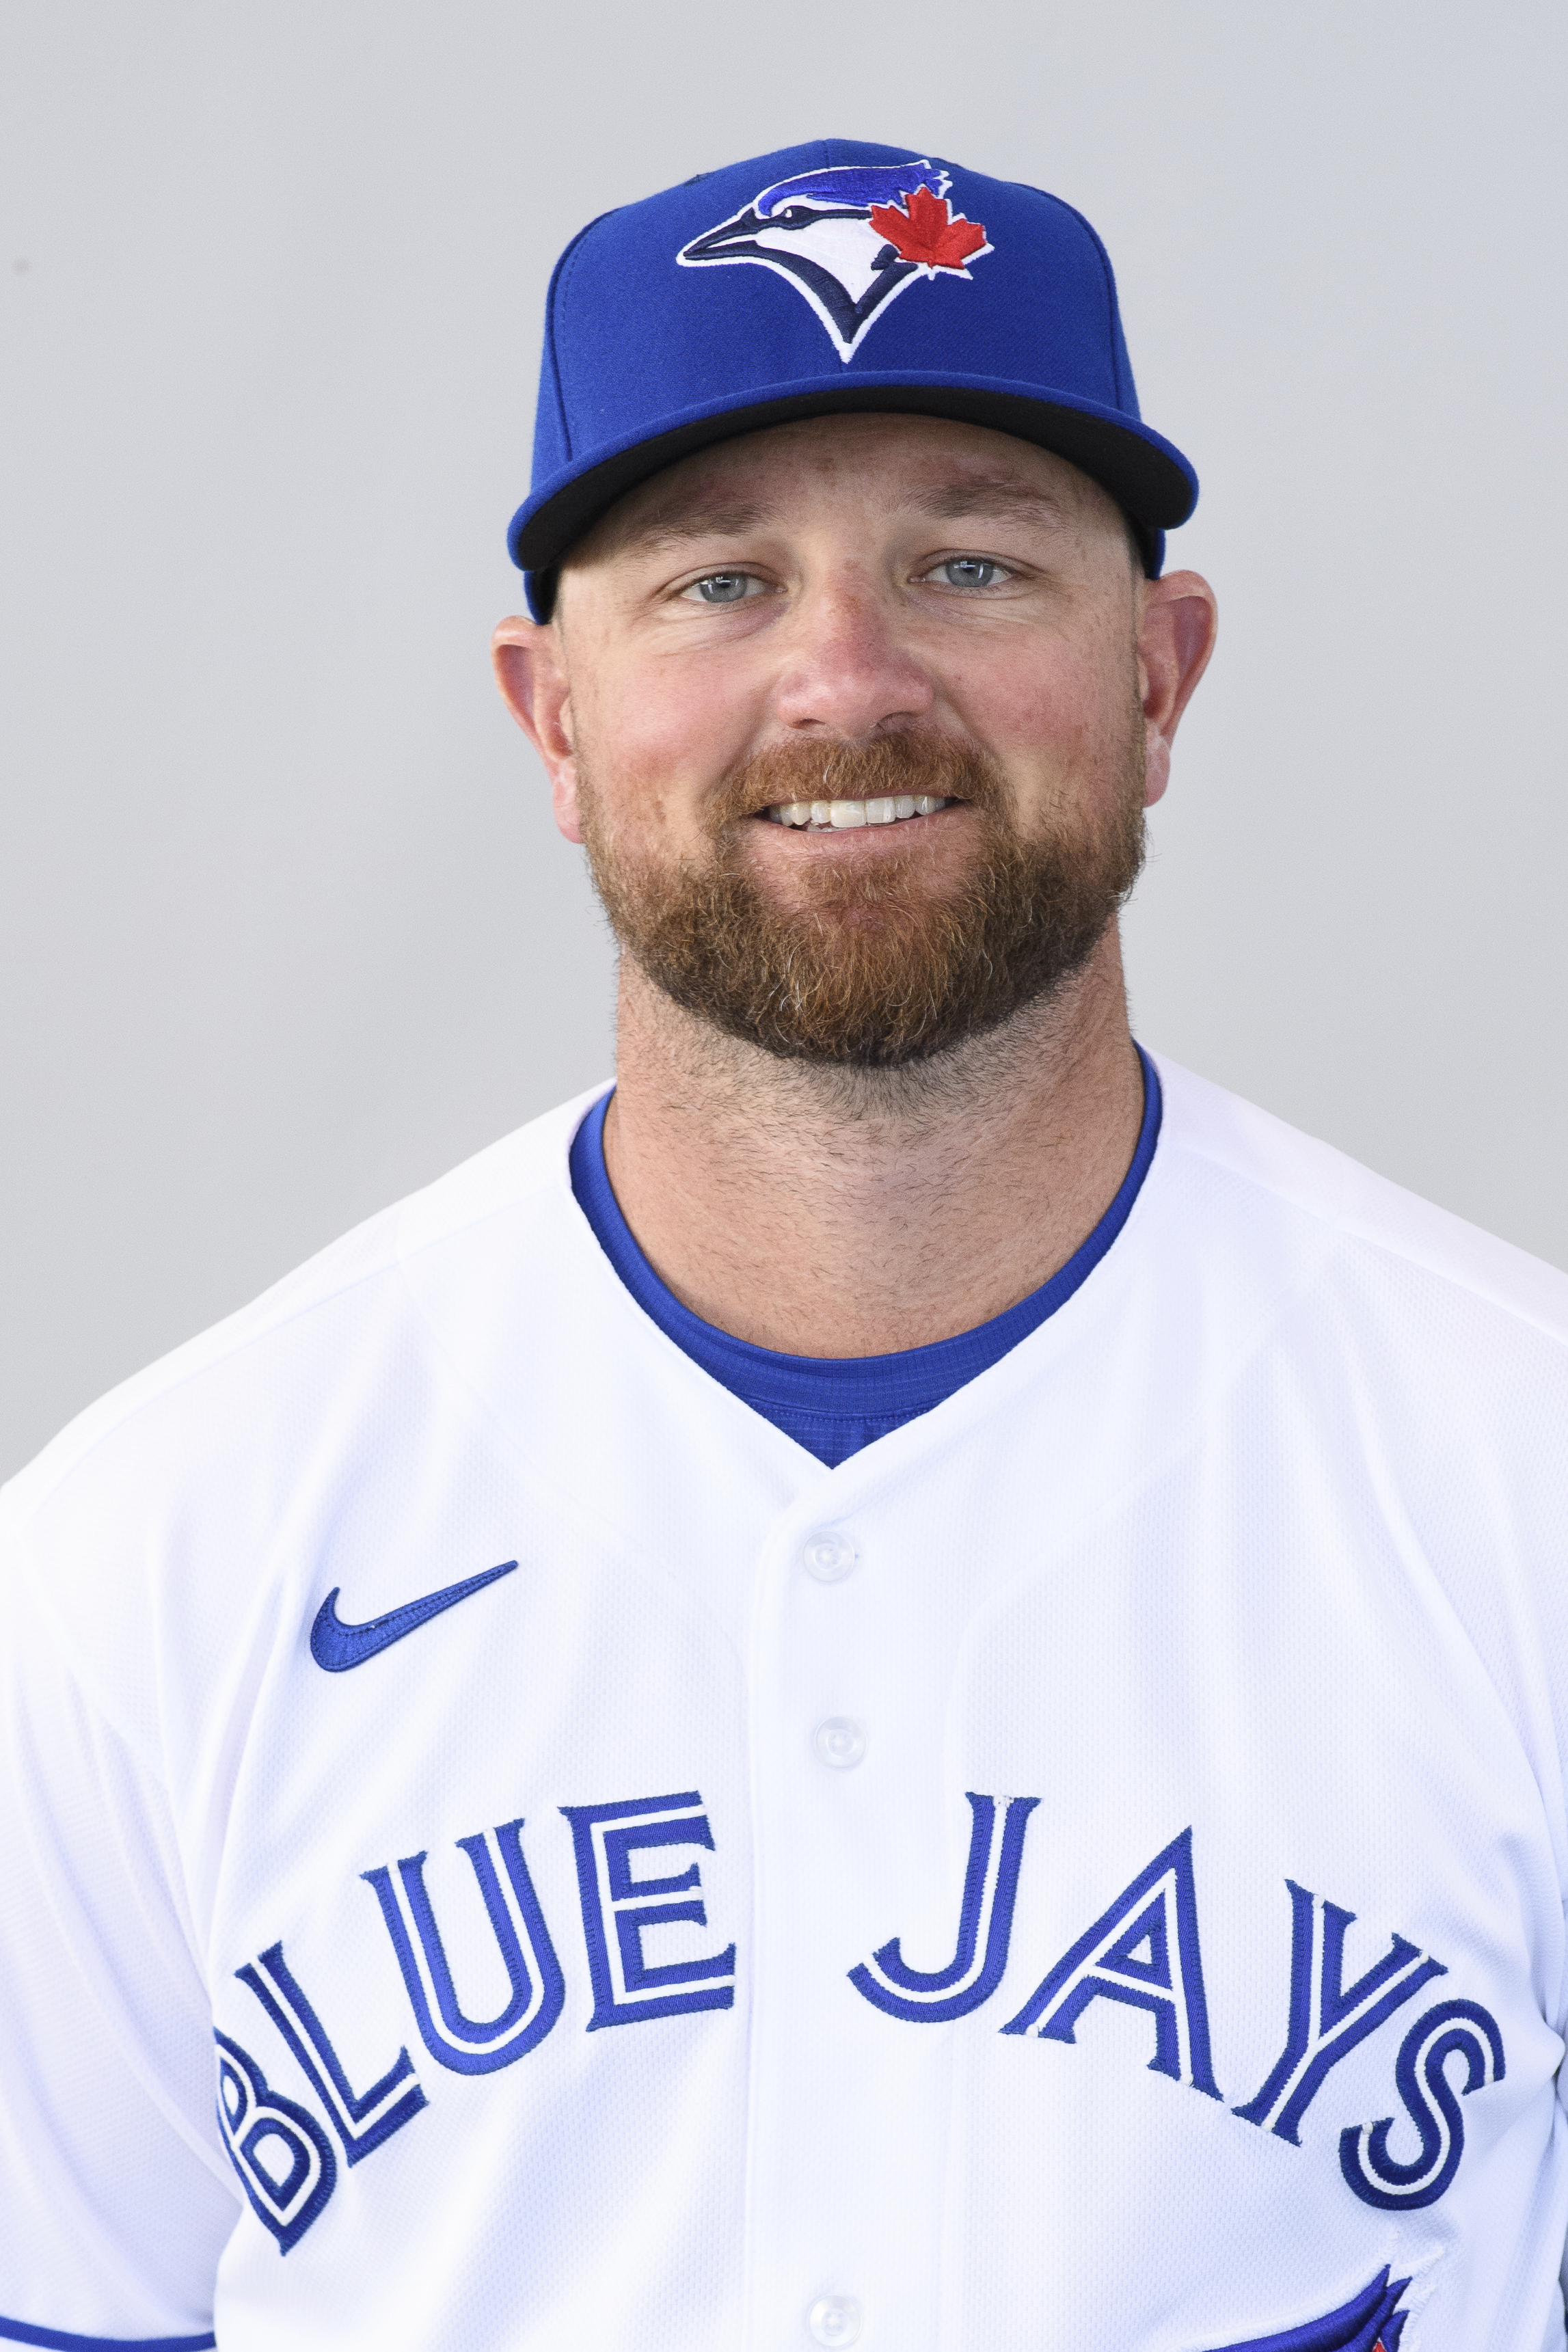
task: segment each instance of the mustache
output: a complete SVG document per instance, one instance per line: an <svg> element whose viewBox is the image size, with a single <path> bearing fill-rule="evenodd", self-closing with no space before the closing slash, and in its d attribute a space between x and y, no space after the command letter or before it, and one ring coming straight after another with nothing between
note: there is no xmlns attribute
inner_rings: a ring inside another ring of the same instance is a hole
<svg viewBox="0 0 1568 2352"><path fill-rule="evenodd" d="M787 740L767 745L731 773L709 806L708 818L714 836L773 803L803 801L931 795L963 801L990 814L1004 814L1012 808L1011 792L1000 767L977 747L931 732L910 732L861 742Z"/></svg>

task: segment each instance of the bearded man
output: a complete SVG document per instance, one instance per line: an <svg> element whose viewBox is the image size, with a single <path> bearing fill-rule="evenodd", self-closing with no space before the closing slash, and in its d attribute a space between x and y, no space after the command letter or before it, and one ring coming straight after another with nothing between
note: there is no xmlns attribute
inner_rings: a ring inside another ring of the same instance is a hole
<svg viewBox="0 0 1568 2352"><path fill-rule="evenodd" d="M1215 628L1212 592L1163 556L1196 493L1187 460L1141 421L1104 249L1057 199L903 150L827 142L735 165L601 218L568 249L551 288L532 493L512 526L531 611L497 630L496 669L621 943L616 1076L383 1217L85 1417L5 1496L7 1745L0 1796L0 2338L29 2344L603 2352L1534 2352L1563 2340L1568 2158L1555 2090L1568 1993L1563 1280L1136 1046L1129 1031L1116 926Z"/></svg>

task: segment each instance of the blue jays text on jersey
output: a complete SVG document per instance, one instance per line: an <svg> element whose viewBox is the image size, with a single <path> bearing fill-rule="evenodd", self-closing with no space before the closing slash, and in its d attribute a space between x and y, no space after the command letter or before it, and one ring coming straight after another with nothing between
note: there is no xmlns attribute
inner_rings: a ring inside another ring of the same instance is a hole
<svg viewBox="0 0 1568 2352"><path fill-rule="evenodd" d="M637 1307L595 1244L566 1181L572 1105L392 1213L86 1417L5 1494L6 1726L0 1920L0 2339L306 2347L595 2344L787 2352L826 2325L902 2352L1106 2343L1148 2352L1538 2352L1557 2329L1568 2180L1555 2085L1563 2021L1564 1285L1213 1089L1167 1067L1165 1128L1120 1238L1059 1313L942 1405L829 1471L692 1365Z"/></svg>
<svg viewBox="0 0 1568 2352"><path fill-rule="evenodd" d="M353 2166L427 2106L405 2046L367 2091L355 2095L321 2017L289 1967L281 1940L235 1971L278 2029L317 2096L318 2115L273 2097L256 2057L217 2030L220 2128L249 2201L285 2253L316 2220L334 2188L337 2164L325 2126ZM642 1939L661 1927L709 1925L699 1860L661 1875L634 1874L636 1854L715 1845L700 1790L559 1809L573 1827L584 1958L595 1998L586 2031L733 2007L738 1947L654 1963ZM362 1873L379 1902L424 2052L458 2074L488 2074L527 2056L562 2018L564 1976L523 1854L521 1818L456 1841L472 1867L506 1979L507 2001L491 2018L466 2014L426 1880L425 1852ZM1189 1828L1157 1855L1058 1961L1000 2031L1074 2043L1083 2013L1100 2000L1146 2011L1153 2029L1149 2068L1217 2100ZM1344 1940L1356 1915L1288 1881L1293 1919L1287 2040L1264 2084L1232 2112L1300 2147L1302 2120L1331 2070L1447 1970L1396 1932L1386 1951L1347 1986ZM1462 2094L1502 2078L1506 2064L1497 2021L1475 2000L1447 1998L1423 2008L1388 2058L1413 2158L1389 2152L1393 2116L1341 2130L1339 2157L1347 2187L1365 2202L1396 2211L1434 2204L1449 2187L1463 2154L1465 2125L1447 2062L1463 2062ZM973 1820L951 1959L932 1970L911 1966L897 1937L848 1972L849 1983L885 2014L928 2025L976 2012L1003 1984L1029 1814L1040 1801L968 1793Z"/></svg>

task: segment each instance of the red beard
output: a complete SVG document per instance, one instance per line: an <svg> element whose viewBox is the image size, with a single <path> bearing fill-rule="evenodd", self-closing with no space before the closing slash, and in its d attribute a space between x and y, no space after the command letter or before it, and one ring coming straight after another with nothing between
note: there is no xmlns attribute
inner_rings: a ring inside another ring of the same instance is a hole
<svg viewBox="0 0 1568 2352"><path fill-rule="evenodd" d="M1019 833L1005 777L983 754L934 735L909 734L829 750L802 741L772 746L733 774L710 811L710 856L665 866L622 852L585 774L583 779L584 833L595 884L622 947L672 1001L731 1034L785 1058L852 1067L893 1068L929 1058L1001 1024L1024 1006L1051 993L1083 965L1135 882L1144 856L1141 714L1110 820L1030 836ZM932 794L966 803L982 819L981 846L956 887L936 882L928 818L910 821L908 854L897 854L885 835L874 861L803 860L791 908L773 906L744 866L742 829L764 807L791 801Z"/></svg>

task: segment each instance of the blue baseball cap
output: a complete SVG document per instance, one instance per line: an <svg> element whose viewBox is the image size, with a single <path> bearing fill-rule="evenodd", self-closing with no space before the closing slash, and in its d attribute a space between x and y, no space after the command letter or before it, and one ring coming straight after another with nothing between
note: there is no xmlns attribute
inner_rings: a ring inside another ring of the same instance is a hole
<svg viewBox="0 0 1568 2352"><path fill-rule="evenodd" d="M567 247L550 285L530 495L511 522L508 542L536 618L548 618L560 560L622 495L663 467L712 443L791 420L848 411L934 415L998 429L1058 454L1104 486L1131 520L1152 577L1163 562L1163 531L1187 520L1197 499L1197 476L1181 451L1142 422L1108 254L1089 222L1056 196L899 148L828 139L731 165L597 218Z"/></svg>

